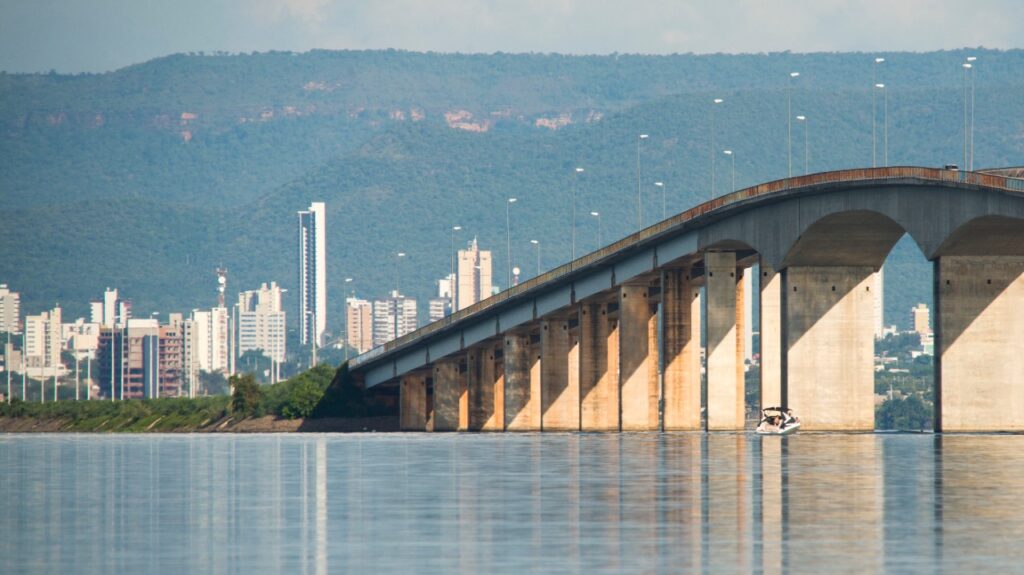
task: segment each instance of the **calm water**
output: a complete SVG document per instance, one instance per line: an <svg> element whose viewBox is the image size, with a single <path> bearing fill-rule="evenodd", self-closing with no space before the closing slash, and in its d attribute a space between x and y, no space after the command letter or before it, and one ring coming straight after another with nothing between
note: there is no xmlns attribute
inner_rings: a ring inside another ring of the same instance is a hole
<svg viewBox="0 0 1024 575"><path fill-rule="evenodd" d="M236 435L0 435L0 572L241 573L485 573L560 572L570 573L785 572L841 573L894 572L1006 573L1024 571L1024 436L853 435L803 434L785 438L730 434L531 434Z"/></svg>

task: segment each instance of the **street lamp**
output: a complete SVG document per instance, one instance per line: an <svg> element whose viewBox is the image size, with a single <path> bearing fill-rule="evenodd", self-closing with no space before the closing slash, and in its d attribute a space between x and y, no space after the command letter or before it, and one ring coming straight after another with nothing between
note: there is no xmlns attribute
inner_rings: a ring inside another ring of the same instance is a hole
<svg viewBox="0 0 1024 575"><path fill-rule="evenodd" d="M974 142L974 128L975 88L975 71L973 62L977 61L977 57L973 56L965 58L970 66L971 85L970 92L971 105L970 106L970 147L969 170L973 172Z"/></svg>
<svg viewBox="0 0 1024 575"><path fill-rule="evenodd" d="M462 230L462 227L458 225L454 225L451 229L450 273L449 278L450 283L449 287L450 297L452 301L452 306L453 310L456 296L456 287L457 283L455 275L455 261L456 253L454 244L455 232Z"/></svg>
<svg viewBox="0 0 1024 575"><path fill-rule="evenodd" d="M536 275L539 276L541 272L541 263L540 248L540 244L539 240L531 239L530 243L534 245L536 249L536 254L537 270Z"/></svg>
<svg viewBox="0 0 1024 575"><path fill-rule="evenodd" d="M663 212L662 219L664 220L667 216L666 217L667 212L666 207L666 197L665 190L663 182L654 182L654 185L662 190L662 202Z"/></svg>
<svg viewBox="0 0 1024 575"><path fill-rule="evenodd" d="M963 165L962 169L968 169L968 140L969 136L968 119L968 102L967 79L968 70L973 69L973 64L969 62L962 63L963 73L963 90L964 96L963 100L964 104L963 110L964 124Z"/></svg>
<svg viewBox="0 0 1024 575"><path fill-rule="evenodd" d="M792 177L792 115L791 110L792 88L793 79L799 77L800 73L798 72L791 72L789 75L787 94L787 108L788 130L788 177Z"/></svg>
<svg viewBox="0 0 1024 575"><path fill-rule="evenodd" d="M805 176L809 173L808 167L809 163L808 158L809 158L808 139L808 124L807 117L803 115L799 115L795 118L803 124L804 129L805 151Z"/></svg>
<svg viewBox="0 0 1024 575"><path fill-rule="evenodd" d="M648 134L639 134L637 141L637 206L638 226L638 230L643 228L642 219L642 206L641 183L640 145L642 141L648 138Z"/></svg>
<svg viewBox="0 0 1024 575"><path fill-rule="evenodd" d="M876 154L876 91L872 87L872 168L877 167ZM875 64L872 68L872 85L877 86L876 75L876 70L877 66L885 62L885 58L878 57L873 60Z"/></svg>
<svg viewBox="0 0 1024 575"><path fill-rule="evenodd" d="M887 137L887 91L885 83L877 83L874 88L882 90L883 96L883 165L888 168L888 157L887 150L888 146Z"/></svg>
<svg viewBox="0 0 1024 575"><path fill-rule="evenodd" d="M736 191L735 180L735 157L732 150L723 150L723 154L729 156L731 160L731 181L732 191Z"/></svg>
<svg viewBox="0 0 1024 575"><path fill-rule="evenodd" d="M512 281L512 269L511 271L512 263L511 249L510 234L510 206L517 201L517 198L508 198L506 204L506 221L507 251L506 253L507 257L507 289L511 287Z"/></svg>
<svg viewBox="0 0 1024 575"><path fill-rule="evenodd" d="M575 248L576 226L576 191L578 175L584 172L583 167L576 167L573 174L572 203L572 215L571 248L571 260L575 260Z"/></svg>
<svg viewBox="0 0 1024 575"><path fill-rule="evenodd" d="M396 296L400 291L401 264L402 258L406 257L406 252L396 252L396 290L395 288Z"/></svg>
<svg viewBox="0 0 1024 575"><path fill-rule="evenodd" d="M602 244L601 235L601 222L600 213L596 211L590 211L590 215L597 218L598 228L598 248L599 250Z"/></svg>
<svg viewBox="0 0 1024 575"><path fill-rule="evenodd" d="M714 98L712 108L711 106L710 123L710 144L711 166L711 200L716 196L716 165L715 158L716 154L715 139L715 110L717 105L722 103L724 100L720 98Z"/></svg>

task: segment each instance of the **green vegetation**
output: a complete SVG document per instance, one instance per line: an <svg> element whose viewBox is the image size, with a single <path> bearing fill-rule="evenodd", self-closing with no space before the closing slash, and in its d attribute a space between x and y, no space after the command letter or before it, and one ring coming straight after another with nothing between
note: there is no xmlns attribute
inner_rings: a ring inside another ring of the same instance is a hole
<svg viewBox="0 0 1024 575"><path fill-rule="evenodd" d="M793 91L794 112L808 115L811 171L871 164L871 57L863 54L799 54L634 56L478 55L316 51L304 54L175 55L103 75L0 74L0 250L0 279L23 293L23 309L33 314L60 301L68 318L87 315L87 302L112 285L134 301L136 314L189 310L214 304L213 269L223 263L229 270L229 292L276 280L295 298L294 213L316 200L327 201L331 332L342 325L345 277L360 296L375 296L395 287L399 276L388 253L407 252L400 288L424 303L449 267L450 229L454 222L464 227L458 244L475 236L494 253L495 276L503 283L506 266L504 199L520 198L511 213L512 261L533 272L531 239L541 240L544 269L568 260L571 174L575 165L587 168L578 187L578 209L601 211L605 243L634 230L636 134L650 132L642 153L645 179L666 181L668 211L677 212L709 197L708 107L712 96L726 99L716 116L716 142L735 151L737 186L746 186L786 175L786 83L790 69L803 72ZM943 165L961 158L960 51L888 55L881 79L889 85L889 157L891 164ZM974 50L979 56L976 157L985 166L1012 164L1024 155L1024 99L1019 98L1024 51ZM886 314L902 326L913 303L930 301L930 269L912 242L902 241L887 264ZM577 221L577 251L597 248L597 225L586 216ZM477 133L451 128L444 115L462 111L487 132ZM660 191L646 184L644 202L648 225L660 217ZM554 131L535 123L561 117L572 122ZM719 193L726 191L726 162L718 162Z"/></svg>
<svg viewBox="0 0 1024 575"><path fill-rule="evenodd" d="M913 356L912 351L921 351L921 338L916 332L894 334L876 342L876 355L896 360L885 363L886 369L875 373L875 393L887 397L876 409L875 423L876 429L916 431L933 428L934 393L934 365L932 356L926 355Z"/></svg>
<svg viewBox="0 0 1024 575"><path fill-rule="evenodd" d="M930 403L926 404L916 393L902 398L888 399L876 409L876 429L891 430L918 431L922 432L933 429L932 415L933 411Z"/></svg>
<svg viewBox="0 0 1024 575"><path fill-rule="evenodd" d="M122 431L126 432L203 430L227 422L268 415L289 419L340 417L352 418L387 414L377 410L368 409L363 393L352 381L346 364L336 369L326 364L321 364L279 384L260 386L251 374L233 376L230 381L233 391L231 396L216 396L195 398L168 398L120 401L64 401L41 404L14 399L11 403L0 403L0 418L33 418L40 421L61 420L61 429L68 431Z"/></svg>

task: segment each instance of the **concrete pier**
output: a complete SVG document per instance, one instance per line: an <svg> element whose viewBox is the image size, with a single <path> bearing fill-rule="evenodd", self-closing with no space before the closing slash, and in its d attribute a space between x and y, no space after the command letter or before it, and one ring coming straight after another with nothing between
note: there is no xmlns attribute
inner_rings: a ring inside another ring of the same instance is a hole
<svg viewBox="0 0 1024 575"><path fill-rule="evenodd" d="M500 345L490 344L472 349L467 353L467 384L469 400L469 429L475 431L504 431L504 382L503 363L499 356Z"/></svg>
<svg viewBox="0 0 1024 575"><path fill-rule="evenodd" d="M663 428L667 431L681 430L692 431L701 430L701 306L700 287L691 277L691 268L665 269L662 278L662 315L664 365L663 384Z"/></svg>
<svg viewBox="0 0 1024 575"><path fill-rule="evenodd" d="M466 377L466 371L461 370L461 363L458 359L438 362L434 365L433 381L434 385L434 431L463 431L468 430L468 397Z"/></svg>
<svg viewBox="0 0 1024 575"><path fill-rule="evenodd" d="M541 431L541 407L540 346L531 343L531 335L527 333L517 333L504 336L505 394L504 401L505 425L506 431Z"/></svg>
<svg viewBox="0 0 1024 575"><path fill-rule="evenodd" d="M581 404L580 409L581 431L610 431L619 429L619 331L617 315L610 313L608 304L603 303L582 304L580 311L580 386Z"/></svg>
<svg viewBox="0 0 1024 575"><path fill-rule="evenodd" d="M874 429L874 301L870 289L874 267L814 267L788 267L784 272L784 294L786 371L782 399L802 419L802 429L816 430L868 431Z"/></svg>
<svg viewBox="0 0 1024 575"><path fill-rule="evenodd" d="M935 264L936 300L936 431L1024 431L1024 300L1024 256L941 256Z"/></svg>
<svg viewBox="0 0 1024 575"><path fill-rule="evenodd" d="M542 430L563 431L580 430L579 363L579 350L578 329L571 329L567 318L541 321L541 378Z"/></svg>
<svg viewBox="0 0 1024 575"><path fill-rule="evenodd" d="M426 431L428 419L427 404L426 375L418 371L404 375L401 379L400 388L400 429L404 431Z"/></svg>
<svg viewBox="0 0 1024 575"><path fill-rule="evenodd" d="M729 252L709 252L705 254L707 312L707 427L708 431L723 430L740 430L744 428L743 311L743 294L741 275L736 267L736 254Z"/></svg>
<svg viewBox="0 0 1024 575"><path fill-rule="evenodd" d="M782 276L762 261L760 268L760 378L761 385L760 408L782 406L782 381L783 377L781 300Z"/></svg>
<svg viewBox="0 0 1024 575"><path fill-rule="evenodd" d="M649 287L642 285L625 285L619 289L620 359L620 429L624 431L636 431L657 430L659 425L658 409L659 391L658 387L657 334L657 318L649 298Z"/></svg>

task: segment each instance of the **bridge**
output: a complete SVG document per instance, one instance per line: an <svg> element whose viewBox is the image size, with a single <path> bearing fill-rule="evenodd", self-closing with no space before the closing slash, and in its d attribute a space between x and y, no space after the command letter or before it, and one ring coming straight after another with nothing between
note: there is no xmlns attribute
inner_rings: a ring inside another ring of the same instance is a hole
<svg viewBox="0 0 1024 575"><path fill-rule="evenodd" d="M401 428L408 430L552 431L739 430L744 428L744 301L760 298L761 405L789 405L802 417L804 429L862 431L874 429L874 317L873 278L893 246L906 232L934 265L935 325L935 419L937 431L1023 431L1024 419L1024 181L1014 169L980 172L914 167L895 167L833 171L769 182L713 199L370 351L349 362L353 373L366 387L398 385ZM756 263L759 274L745 291L743 279Z"/></svg>

